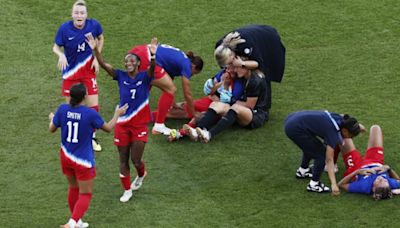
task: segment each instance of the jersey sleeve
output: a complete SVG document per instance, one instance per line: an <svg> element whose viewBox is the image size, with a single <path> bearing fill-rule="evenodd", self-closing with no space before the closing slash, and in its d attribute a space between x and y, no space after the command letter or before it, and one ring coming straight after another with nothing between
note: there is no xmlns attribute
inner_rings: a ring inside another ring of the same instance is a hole
<svg viewBox="0 0 400 228"><path fill-rule="evenodd" d="M115 69L115 77L113 77L113 80L118 81L120 80L122 72L120 69Z"/></svg>
<svg viewBox="0 0 400 228"><path fill-rule="evenodd" d="M92 127L98 129L100 129L105 123L105 122L102 118L99 113L94 110L90 110L92 111L92 117L93 115L92 122Z"/></svg>
<svg viewBox="0 0 400 228"><path fill-rule="evenodd" d="M63 29L64 25L61 25L57 32L55 38L55 42L54 40L55 44L57 44L59 46L64 46L63 33Z"/></svg>
<svg viewBox="0 0 400 228"><path fill-rule="evenodd" d="M58 128L61 127L61 105L57 110L54 116L52 121L54 125Z"/></svg>
<svg viewBox="0 0 400 228"><path fill-rule="evenodd" d="M103 30L101 25L97 20L93 19L93 31L94 29L93 33L94 32L93 36L96 37L97 37L103 34Z"/></svg>
<svg viewBox="0 0 400 228"><path fill-rule="evenodd" d="M188 58L188 63L186 64L182 64L183 66L182 65L181 75L189 79L191 78L192 74L191 65L192 65L190 60Z"/></svg>
<svg viewBox="0 0 400 228"><path fill-rule="evenodd" d="M388 181L391 189L399 189L400 187L400 182L397 180L393 178L388 178Z"/></svg>
<svg viewBox="0 0 400 228"><path fill-rule="evenodd" d="M250 78L249 81L249 82L246 88L246 97L258 97L261 93L261 81L260 83L258 79L254 79L259 76L252 76L251 80Z"/></svg>

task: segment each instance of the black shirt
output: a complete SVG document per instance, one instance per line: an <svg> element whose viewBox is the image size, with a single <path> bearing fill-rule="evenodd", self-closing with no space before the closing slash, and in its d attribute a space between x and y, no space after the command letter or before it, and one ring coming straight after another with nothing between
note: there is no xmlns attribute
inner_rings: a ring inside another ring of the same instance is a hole
<svg viewBox="0 0 400 228"><path fill-rule="evenodd" d="M239 32L242 39L246 39L246 43L238 44L236 49L234 51L237 55L249 58L249 60L254 60L258 62L260 70L265 74L267 80L277 82L281 82L284 73L285 63L285 48L281 41L279 34L276 29L270 26L264 25L249 25L235 30L232 32ZM223 39L226 35L216 43L216 48L221 44Z"/></svg>
<svg viewBox="0 0 400 228"><path fill-rule="evenodd" d="M253 110L262 111L267 111L267 101L266 86L266 82L263 75L262 74L258 74L254 71L252 71L252 75L251 76L248 80L245 87L244 92L244 100L247 100L247 98L252 97L256 97L258 98L256 104L253 109Z"/></svg>

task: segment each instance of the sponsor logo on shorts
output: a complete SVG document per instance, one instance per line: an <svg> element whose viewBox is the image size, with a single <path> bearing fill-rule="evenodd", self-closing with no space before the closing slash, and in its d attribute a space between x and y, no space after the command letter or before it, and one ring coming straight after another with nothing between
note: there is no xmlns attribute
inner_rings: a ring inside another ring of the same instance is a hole
<svg viewBox="0 0 400 228"><path fill-rule="evenodd" d="M145 131L141 132L138 134L139 139L140 138L143 137L147 135L147 132Z"/></svg>
<svg viewBox="0 0 400 228"><path fill-rule="evenodd" d="M383 151L382 150L378 150L377 154L378 153L379 154L383 154Z"/></svg>
<svg viewBox="0 0 400 228"><path fill-rule="evenodd" d="M114 138L114 142L118 142L116 143L120 142L120 140L116 138Z"/></svg>

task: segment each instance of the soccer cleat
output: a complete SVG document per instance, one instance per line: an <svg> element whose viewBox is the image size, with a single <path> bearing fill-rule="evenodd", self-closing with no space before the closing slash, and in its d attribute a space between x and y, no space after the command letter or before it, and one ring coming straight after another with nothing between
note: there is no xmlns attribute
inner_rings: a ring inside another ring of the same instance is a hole
<svg viewBox="0 0 400 228"><path fill-rule="evenodd" d="M196 131L197 133L199 138L202 143L208 143L210 141L211 137L211 136L210 132L204 129L202 129L198 127L197 126Z"/></svg>
<svg viewBox="0 0 400 228"><path fill-rule="evenodd" d="M184 124L183 127L183 129L192 141L197 141L198 139L198 135L196 130L188 125L189 124Z"/></svg>
<svg viewBox="0 0 400 228"><path fill-rule="evenodd" d="M337 164L334 164L334 171L336 174L339 170ZM325 164L324 171L327 172L327 167Z"/></svg>
<svg viewBox="0 0 400 228"><path fill-rule="evenodd" d="M84 223L81 219L77 222L76 227L81 228L85 228L89 227L89 223L85 222Z"/></svg>
<svg viewBox="0 0 400 228"><path fill-rule="evenodd" d="M168 137L167 138L168 141L171 142L179 140L181 137L182 139L182 136L179 131L175 129L171 129L171 131Z"/></svg>
<svg viewBox="0 0 400 228"><path fill-rule="evenodd" d="M307 186L307 191L312 192L323 193L330 192L330 188L326 186L321 182L319 181L315 186L311 186L310 182Z"/></svg>
<svg viewBox="0 0 400 228"><path fill-rule="evenodd" d="M296 178L301 179L312 178L312 170L313 169L309 168L304 172L301 172L300 169L301 168L297 169L296 174Z"/></svg>
<svg viewBox="0 0 400 228"><path fill-rule="evenodd" d="M96 138L92 138L92 143L93 149L95 152L99 152L103 149L102 148L97 139Z"/></svg>
<svg viewBox="0 0 400 228"><path fill-rule="evenodd" d="M120 201L122 202L126 202L130 200L130 199L133 195L133 193L131 189L127 190L126 189L121 197L120 196Z"/></svg>
<svg viewBox="0 0 400 228"><path fill-rule="evenodd" d="M171 130L171 129L165 126L165 124L163 124L155 123L152 129L152 134L155 135L162 134L168 136L170 134Z"/></svg>
<svg viewBox="0 0 400 228"><path fill-rule="evenodd" d="M145 171L143 176L142 177L136 176L136 177L132 183L131 184L131 189L133 190L137 190L142 186L144 178L147 176L147 171Z"/></svg>

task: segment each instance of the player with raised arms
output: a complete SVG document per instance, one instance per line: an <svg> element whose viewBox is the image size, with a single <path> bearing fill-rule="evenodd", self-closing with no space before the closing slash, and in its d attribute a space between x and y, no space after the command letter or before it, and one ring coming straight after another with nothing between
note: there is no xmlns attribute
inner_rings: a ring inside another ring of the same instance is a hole
<svg viewBox="0 0 400 228"><path fill-rule="evenodd" d="M119 118L115 130L114 143L118 148L120 164L119 166L120 180L124 189L124 193L120 198L120 202L127 202L133 195L132 190L136 190L140 188L147 173L145 169L145 164L142 160L145 144L148 139L148 129L147 125L151 120L151 112L149 104L150 86L154 78L156 40L154 40L149 48L150 56L150 67L145 71L138 71L142 61L136 54L128 53L124 59L126 71L122 70L116 69L105 61L97 47L95 38L89 36L87 41L92 49L93 49L101 67L118 83L120 99L120 104L129 104L129 108L125 114ZM137 171L137 175L134 181L130 184L130 174L129 159L131 159Z"/></svg>
<svg viewBox="0 0 400 228"><path fill-rule="evenodd" d="M101 129L110 133L116 124L118 117L124 114L128 108L127 104L116 109L113 117L107 124L96 111L85 106L87 95L87 91L86 86L80 83L73 85L70 89L70 96L69 103L60 105L55 114L49 113L49 128L50 132L55 132L57 128L61 128L61 141L60 158L62 171L67 178L69 187L68 192L68 201L71 217L67 224L60 226L65 228L86 227L89 225L81 220L88 208L92 197L94 179L96 175L96 167L92 145L92 129Z"/></svg>
<svg viewBox="0 0 400 228"><path fill-rule="evenodd" d="M99 51L101 51L104 43L103 30L99 22L94 19L88 19L87 6L84 0L78 0L73 4L72 11L72 20L66 22L61 25L58 30L55 38L55 42L53 46L53 51L58 57L58 67L62 72L62 95L66 97L67 103L69 100L70 87L77 83L84 83L88 91L87 105L99 112L98 92L98 88L96 79L96 75L99 69L98 63L95 57L93 56L92 51L85 41L87 35L91 35L97 39ZM93 147L95 151L101 151L101 147L93 132Z"/></svg>
<svg viewBox="0 0 400 228"><path fill-rule="evenodd" d="M177 48L166 44L157 44L156 51L156 63L157 65L155 75L155 80L151 83L163 90L158 102L157 114L152 132L154 134L160 134L169 135L171 130L171 129L165 126L165 122L168 112L172 106L176 107L174 100L174 95L176 88L172 80L176 77L180 76L181 78L183 92L187 107L188 112L193 116L198 116L199 114L195 109L193 102L193 98L190 86L190 80L193 75L200 73L203 67L203 60L198 56L196 56L190 51L185 54L184 52ZM141 63L140 70L148 70L150 55L148 49L148 45L140 45L132 48L129 52L138 55L141 59ZM153 37L154 42L158 40Z"/></svg>

